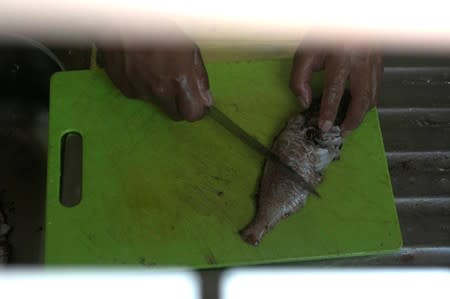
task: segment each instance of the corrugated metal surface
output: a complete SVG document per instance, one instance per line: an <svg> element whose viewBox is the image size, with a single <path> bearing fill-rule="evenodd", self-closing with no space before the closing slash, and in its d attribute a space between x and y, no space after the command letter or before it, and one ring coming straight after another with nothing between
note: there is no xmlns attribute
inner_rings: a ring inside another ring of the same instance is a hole
<svg viewBox="0 0 450 299"><path fill-rule="evenodd" d="M450 68L448 60L441 61L438 66L431 61L424 60L422 64L411 67L397 65L395 60L385 70L380 116L393 186L403 234L405 250L398 254L385 258L388 263L400 264L417 263L425 265L436 264L450 265ZM383 264L383 259L376 259Z"/></svg>

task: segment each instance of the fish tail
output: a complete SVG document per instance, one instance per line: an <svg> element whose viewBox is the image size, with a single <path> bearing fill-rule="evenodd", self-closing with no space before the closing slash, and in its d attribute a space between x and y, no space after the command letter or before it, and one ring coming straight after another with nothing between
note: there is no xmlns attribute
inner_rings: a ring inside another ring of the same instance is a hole
<svg viewBox="0 0 450 299"><path fill-rule="evenodd" d="M258 246L262 238L267 231L268 230L268 226L262 223L256 219L253 220L253 221L249 223L246 227L242 229L239 233L243 241L244 241L249 244L254 246Z"/></svg>

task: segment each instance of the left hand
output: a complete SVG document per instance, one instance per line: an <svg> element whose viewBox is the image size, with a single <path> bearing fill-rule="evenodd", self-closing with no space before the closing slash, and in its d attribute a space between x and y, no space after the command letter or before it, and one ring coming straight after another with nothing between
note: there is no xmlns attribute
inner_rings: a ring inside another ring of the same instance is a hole
<svg viewBox="0 0 450 299"><path fill-rule="evenodd" d="M323 95L321 101L321 107L319 119L319 126L322 131L328 131L333 125L345 87L347 80L349 80L352 99L341 127L344 136L359 126L363 120L365 115L370 109L376 105L378 100L383 71L382 56L370 50L344 50L322 51L324 50L300 52L298 49L294 58L290 85L291 89L298 98L301 104L305 109L310 106L312 99L312 90L310 84L313 72L324 70L325 74Z"/></svg>

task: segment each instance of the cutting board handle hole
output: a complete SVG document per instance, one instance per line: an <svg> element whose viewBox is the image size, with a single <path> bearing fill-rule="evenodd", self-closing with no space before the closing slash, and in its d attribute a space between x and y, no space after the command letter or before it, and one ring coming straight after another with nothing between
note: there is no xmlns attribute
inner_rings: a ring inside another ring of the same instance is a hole
<svg viewBox="0 0 450 299"><path fill-rule="evenodd" d="M82 181L83 147L83 139L80 133L76 132L67 132L61 139L61 160L60 193L60 203L66 207L74 207L81 203L82 196Z"/></svg>

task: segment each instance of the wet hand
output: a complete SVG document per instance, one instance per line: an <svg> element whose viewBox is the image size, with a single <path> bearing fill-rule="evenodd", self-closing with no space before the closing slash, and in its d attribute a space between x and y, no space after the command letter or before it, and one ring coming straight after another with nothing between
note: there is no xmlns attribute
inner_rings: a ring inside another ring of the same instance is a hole
<svg viewBox="0 0 450 299"><path fill-rule="evenodd" d="M375 106L378 100L383 71L382 56L369 50L302 51L298 50L295 55L292 69L290 87L299 100L301 105L306 109L310 106L312 99L311 79L313 72L324 70L324 88L321 100L321 107L319 119L319 127L324 131L328 131L334 123L341 99L348 79L350 86L350 90L352 98L344 120L341 126L343 134L346 135L360 125L363 120L365 115L371 108Z"/></svg>

